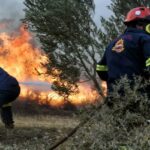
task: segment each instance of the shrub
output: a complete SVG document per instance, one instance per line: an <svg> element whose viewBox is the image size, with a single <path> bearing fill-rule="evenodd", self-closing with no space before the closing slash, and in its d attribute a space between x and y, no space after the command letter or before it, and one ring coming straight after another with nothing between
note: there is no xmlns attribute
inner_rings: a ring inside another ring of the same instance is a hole
<svg viewBox="0 0 150 150"><path fill-rule="evenodd" d="M72 137L70 141L66 142L65 145L71 149L90 150L150 150L150 128L149 123L150 115L149 117L150 111L150 101L148 97L148 93L145 92L145 89L148 89L149 81L145 82L139 77L134 77L134 80L130 80L125 77L123 77L115 83L113 87L114 91L110 93L102 107L96 106L90 108L82 113L81 121L86 119L90 120L82 127L78 130L76 134ZM120 90L122 91L120 95Z"/></svg>

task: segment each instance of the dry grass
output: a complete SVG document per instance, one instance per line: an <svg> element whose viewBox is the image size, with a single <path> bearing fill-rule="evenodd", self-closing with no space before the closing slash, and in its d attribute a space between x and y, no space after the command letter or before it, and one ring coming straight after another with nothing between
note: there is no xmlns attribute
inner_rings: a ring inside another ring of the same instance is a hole
<svg viewBox="0 0 150 150"><path fill-rule="evenodd" d="M78 120L74 118L70 117L48 116L41 115L37 116L22 116L16 115L15 118L15 122L16 128L11 131L6 130L2 125L1 123L0 126L0 150L47 150L57 141L65 136L74 126L78 124Z"/></svg>
<svg viewBox="0 0 150 150"><path fill-rule="evenodd" d="M76 125L77 125L78 122L77 119L69 117L63 116L64 117L56 116L46 116L42 115L36 116L22 116L16 115L15 117L16 127L35 127L52 128L60 128L58 129L65 128L71 128Z"/></svg>

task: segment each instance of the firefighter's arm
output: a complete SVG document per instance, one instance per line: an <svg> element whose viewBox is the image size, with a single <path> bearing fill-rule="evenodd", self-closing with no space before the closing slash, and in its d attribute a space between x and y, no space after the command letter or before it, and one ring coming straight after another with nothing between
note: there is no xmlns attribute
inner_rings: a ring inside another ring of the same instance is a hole
<svg viewBox="0 0 150 150"><path fill-rule="evenodd" d="M106 62L106 56L105 55L107 54L104 54L103 58L101 60L96 66L96 70L98 74L101 79L102 80L107 81L108 77L108 68Z"/></svg>
<svg viewBox="0 0 150 150"><path fill-rule="evenodd" d="M98 74L101 79L102 80L107 81L108 75L107 71L107 67L105 65L101 65L97 64L96 69L96 70Z"/></svg>
<svg viewBox="0 0 150 150"><path fill-rule="evenodd" d="M147 38L143 40L145 41L142 43L144 43L143 47L144 53L145 63L144 74L146 79L150 79L150 37Z"/></svg>
<svg viewBox="0 0 150 150"><path fill-rule="evenodd" d="M150 79L150 56L145 62L145 66L144 73L146 79Z"/></svg>

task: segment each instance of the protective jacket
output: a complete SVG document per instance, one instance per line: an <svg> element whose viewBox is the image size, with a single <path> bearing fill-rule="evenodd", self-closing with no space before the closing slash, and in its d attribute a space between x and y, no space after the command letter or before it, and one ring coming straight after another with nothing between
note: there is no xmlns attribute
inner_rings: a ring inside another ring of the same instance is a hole
<svg viewBox="0 0 150 150"><path fill-rule="evenodd" d="M15 87L18 87L19 85L17 80L6 72L5 70L0 67L0 90L6 91L4 90L9 91L13 91Z"/></svg>
<svg viewBox="0 0 150 150"><path fill-rule="evenodd" d="M131 79L133 78L133 75L139 75L147 78L147 74L145 70L149 69L150 67L150 35L148 34L143 30L138 29L134 28L127 28L125 32L109 44L105 51L105 52L100 62L97 64L96 69L101 79L107 81L108 88L110 87L111 89L111 84L113 83L122 76L127 75L128 78Z"/></svg>
<svg viewBox="0 0 150 150"><path fill-rule="evenodd" d="M0 100L1 116L2 122L4 123L6 128L13 128L13 122L14 124L13 117L11 107L11 102L13 101L19 96L20 92L20 87L18 82L15 78L10 75L4 70L1 67L0 70Z"/></svg>

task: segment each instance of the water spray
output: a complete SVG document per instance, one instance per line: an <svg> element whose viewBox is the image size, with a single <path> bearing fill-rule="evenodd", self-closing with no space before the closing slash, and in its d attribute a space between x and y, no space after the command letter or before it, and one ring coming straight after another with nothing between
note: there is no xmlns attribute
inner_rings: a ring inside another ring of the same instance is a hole
<svg viewBox="0 0 150 150"><path fill-rule="evenodd" d="M52 90L51 86L52 88L52 84L44 81L33 81L29 80L27 81L20 81L19 84L33 89L35 90L42 91L47 91Z"/></svg>

